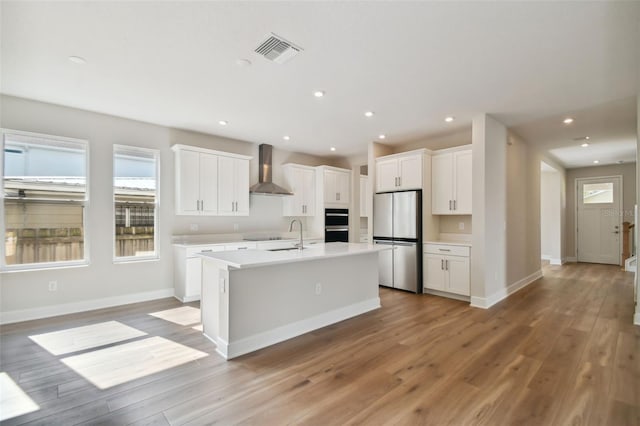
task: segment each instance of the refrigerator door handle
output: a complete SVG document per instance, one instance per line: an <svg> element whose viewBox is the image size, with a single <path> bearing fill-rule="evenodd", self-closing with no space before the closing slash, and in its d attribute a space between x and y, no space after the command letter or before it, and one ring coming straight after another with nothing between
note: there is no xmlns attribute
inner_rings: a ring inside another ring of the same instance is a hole
<svg viewBox="0 0 640 426"><path fill-rule="evenodd" d="M395 241L394 244L400 246L415 246L418 244L415 242L411 242Z"/></svg>

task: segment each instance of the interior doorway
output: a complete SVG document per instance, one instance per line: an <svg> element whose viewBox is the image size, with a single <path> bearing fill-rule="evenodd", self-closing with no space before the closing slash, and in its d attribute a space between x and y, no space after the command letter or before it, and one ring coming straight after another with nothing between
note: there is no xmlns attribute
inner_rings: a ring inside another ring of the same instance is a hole
<svg viewBox="0 0 640 426"><path fill-rule="evenodd" d="M598 263L620 265L621 261L622 201L622 176L608 176L610 177L587 178L576 178L576 204L577 208L576 221L576 234L577 260L581 262Z"/></svg>

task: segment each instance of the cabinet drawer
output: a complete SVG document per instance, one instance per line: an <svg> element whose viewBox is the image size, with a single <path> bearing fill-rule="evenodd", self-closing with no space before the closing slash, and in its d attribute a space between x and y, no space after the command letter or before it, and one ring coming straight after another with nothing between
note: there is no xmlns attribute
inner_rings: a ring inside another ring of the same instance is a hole
<svg viewBox="0 0 640 426"><path fill-rule="evenodd" d="M255 242L246 242L244 243L237 243L227 244L225 245L225 249L226 251L239 250L256 249L257 247L257 243Z"/></svg>
<svg viewBox="0 0 640 426"><path fill-rule="evenodd" d="M461 256L466 257L470 257L470 247L466 246L451 245L439 244L424 244L424 253L444 255Z"/></svg>
<svg viewBox="0 0 640 426"><path fill-rule="evenodd" d="M205 245L207 246L202 246L190 247L186 249L186 257L189 258L194 257L196 254L204 252L209 252L224 251L225 247L222 245Z"/></svg>

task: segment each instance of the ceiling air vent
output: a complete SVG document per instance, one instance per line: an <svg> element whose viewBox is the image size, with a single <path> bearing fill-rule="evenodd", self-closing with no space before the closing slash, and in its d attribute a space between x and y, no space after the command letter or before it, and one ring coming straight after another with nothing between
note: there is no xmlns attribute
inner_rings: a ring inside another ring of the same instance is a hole
<svg viewBox="0 0 640 426"><path fill-rule="evenodd" d="M303 50L303 49L287 41L281 37L273 33L272 32L262 44L259 47L255 49L255 52L263 56L269 60L280 64L289 60Z"/></svg>

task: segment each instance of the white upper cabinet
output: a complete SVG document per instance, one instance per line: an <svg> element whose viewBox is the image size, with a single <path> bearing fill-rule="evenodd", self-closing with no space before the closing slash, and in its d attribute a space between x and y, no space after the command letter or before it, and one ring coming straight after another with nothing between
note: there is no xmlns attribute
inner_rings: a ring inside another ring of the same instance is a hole
<svg viewBox="0 0 640 426"><path fill-rule="evenodd" d="M341 208L349 208L350 196L351 172L352 171L328 166L319 166L317 176L321 179L323 199L325 205Z"/></svg>
<svg viewBox="0 0 640 426"><path fill-rule="evenodd" d="M368 198L370 197L369 180L368 176L360 175L360 217L369 217L368 206Z"/></svg>
<svg viewBox="0 0 640 426"><path fill-rule="evenodd" d="M176 149L176 215L217 215L217 194L218 184L217 180L218 156L207 153L186 149Z"/></svg>
<svg viewBox="0 0 640 426"><path fill-rule="evenodd" d="M218 159L218 180L219 184L218 193L218 214L229 216L249 216L249 160L239 158L220 156Z"/></svg>
<svg viewBox="0 0 640 426"><path fill-rule="evenodd" d="M376 158L376 192L418 189L422 189L423 185L423 172L424 150L406 152L389 156Z"/></svg>
<svg viewBox="0 0 640 426"><path fill-rule="evenodd" d="M315 169L312 167L294 164L286 164L282 166L284 174L284 183L294 195L283 198L283 216L315 216Z"/></svg>
<svg viewBox="0 0 640 426"><path fill-rule="evenodd" d="M190 146L180 145L175 145L171 148L175 151L176 169L176 215L249 215L249 162L251 157L227 153Z"/></svg>
<svg viewBox="0 0 640 426"><path fill-rule="evenodd" d="M442 153L435 152L432 158L432 214L446 214L467 215L472 214L472 153L471 149L465 149L463 150L450 151Z"/></svg>

